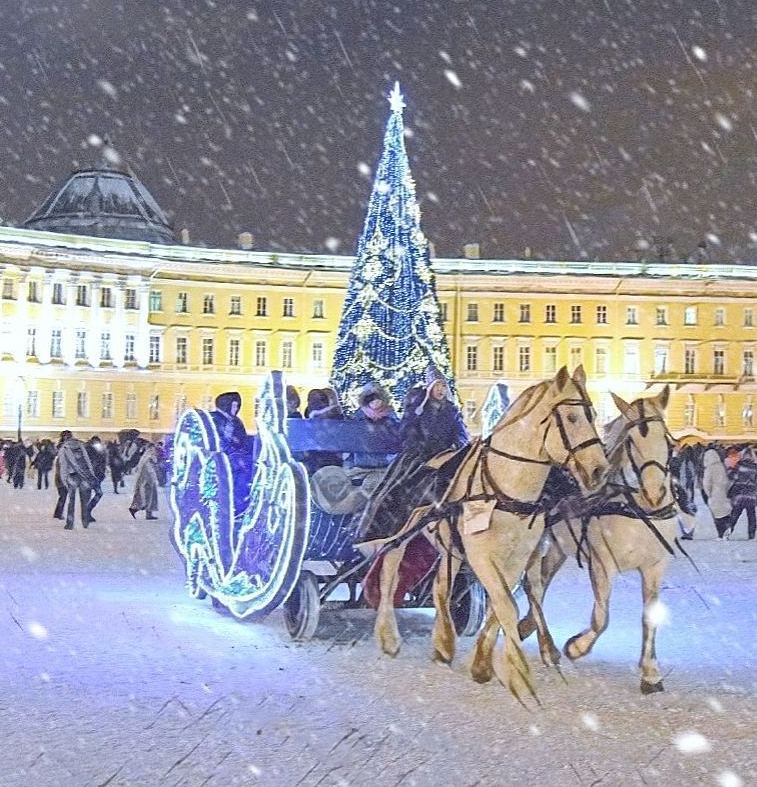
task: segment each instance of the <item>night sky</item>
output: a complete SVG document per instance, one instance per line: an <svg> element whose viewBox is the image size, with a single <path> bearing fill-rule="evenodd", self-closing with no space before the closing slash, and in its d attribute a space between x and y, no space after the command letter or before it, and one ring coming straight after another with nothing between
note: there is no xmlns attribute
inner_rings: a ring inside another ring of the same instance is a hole
<svg viewBox="0 0 757 787"><path fill-rule="evenodd" d="M557 259L637 259L640 242L671 238L673 259L685 258L704 239L713 260L757 261L757 110L757 5L751 0L656 1L652 0L530 0L479 2L313 2L309 0L278 0L266 3L159 0L0 1L0 217L7 224L21 223L73 168L90 166L100 159L95 137L106 135L179 228L186 226L195 245L234 246L239 231L253 231L257 248L354 254L389 111L385 96L398 78L406 99L407 146L422 208L424 228L440 256L459 256L464 243L479 241L483 257L522 257L527 246L536 257Z"/></svg>

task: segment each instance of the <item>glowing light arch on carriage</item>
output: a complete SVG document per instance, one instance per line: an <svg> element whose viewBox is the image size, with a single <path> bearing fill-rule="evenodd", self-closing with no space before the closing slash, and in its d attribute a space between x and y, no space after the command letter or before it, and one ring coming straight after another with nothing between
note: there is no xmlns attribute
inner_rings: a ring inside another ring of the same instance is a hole
<svg viewBox="0 0 757 787"><path fill-rule="evenodd" d="M257 425L260 449L249 490L234 489L235 480L229 458L221 449L221 440L210 413L190 408L181 416L175 436L171 502L174 515L173 542L185 564L189 593L196 598L211 597L238 619L253 619L263 617L282 603L289 595L299 575L309 536L310 493L304 468L294 460L286 443L285 386L281 372L273 372L267 378L259 396ZM240 511L236 510L240 499L246 500Z"/></svg>

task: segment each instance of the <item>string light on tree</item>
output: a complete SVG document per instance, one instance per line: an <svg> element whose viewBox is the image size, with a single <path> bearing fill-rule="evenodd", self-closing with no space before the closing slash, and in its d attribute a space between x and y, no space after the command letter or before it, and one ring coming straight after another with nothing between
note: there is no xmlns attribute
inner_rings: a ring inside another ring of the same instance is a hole
<svg viewBox="0 0 757 787"><path fill-rule="evenodd" d="M442 322L429 255L429 245L420 225L421 214L404 142L403 110L406 104L396 82L389 96L391 111L385 133L382 155L376 171L373 187L339 326L331 381L347 411L356 409L358 393L366 382L378 382L386 388L396 409L400 411L407 390L423 380L427 367L433 363L445 377L454 393L450 354Z"/></svg>

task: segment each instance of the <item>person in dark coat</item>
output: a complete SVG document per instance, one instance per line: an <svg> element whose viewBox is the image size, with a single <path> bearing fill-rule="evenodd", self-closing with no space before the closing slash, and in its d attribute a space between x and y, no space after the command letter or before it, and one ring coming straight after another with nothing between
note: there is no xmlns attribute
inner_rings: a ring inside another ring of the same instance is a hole
<svg viewBox="0 0 757 787"><path fill-rule="evenodd" d="M85 444L70 435L62 444L57 457L58 472L61 483L66 486L68 503L65 529L73 529L74 525L75 503L77 490L79 494L81 521L83 527L87 528L90 522L89 513L90 502L93 490L98 484Z"/></svg>
<svg viewBox="0 0 757 787"><path fill-rule="evenodd" d="M242 399L238 392L225 392L215 399L215 409L210 414L219 436L221 448L228 456L233 479L235 511L241 512L246 506L253 469L253 455L244 424L238 414L241 408Z"/></svg>
<svg viewBox="0 0 757 787"><path fill-rule="evenodd" d="M17 441L6 450L6 460L9 470L9 481L12 482L14 488L23 488L27 465L27 461L28 457L27 450L22 441Z"/></svg>
<svg viewBox="0 0 757 787"><path fill-rule="evenodd" d="M335 391L329 387L321 389L312 389L308 394L304 417L311 420L330 419L340 419L344 417ZM319 469L329 466L342 466L343 462L342 454L328 451L315 451L311 450L304 452L302 461L311 476Z"/></svg>
<svg viewBox="0 0 757 787"><path fill-rule="evenodd" d="M54 461L54 484L58 493L58 497L54 511L53 517L57 519L63 519L63 513L67 499L68 491L67 487L60 475L60 468L59 457L61 448L66 441L72 437L71 431L67 430L63 430L60 434L59 440L56 447L56 457Z"/></svg>
<svg viewBox="0 0 757 787"><path fill-rule="evenodd" d="M95 521L91 514L92 511L103 496L102 485L106 475L107 467L107 455L103 444L98 436L93 436L85 445L86 450L92 466L97 483L93 488L92 495L89 505L89 522Z"/></svg>
<svg viewBox="0 0 757 787"><path fill-rule="evenodd" d="M291 385L286 385L286 396L287 418L291 418L302 419L302 413L300 412L301 402L300 397L295 387Z"/></svg>
<svg viewBox="0 0 757 787"><path fill-rule="evenodd" d="M49 475L54 463L55 455L55 450L51 441L46 439L41 441L38 453L33 459L32 464L36 469L37 473L37 489L41 490L44 482L44 489L49 489Z"/></svg>
<svg viewBox="0 0 757 787"><path fill-rule="evenodd" d="M382 426L396 435L399 425L399 420L391 405L388 394L383 387L376 383L368 383L361 390L358 397L359 407L354 416L354 420ZM353 467L365 469L374 469L388 467L395 454L371 453L357 451L350 456L350 463Z"/></svg>
<svg viewBox="0 0 757 787"><path fill-rule="evenodd" d="M119 488L123 487L124 483L123 479L125 471L125 463L120 450L118 443L114 441L108 442L106 451L107 457L107 462L110 472L115 495L119 493Z"/></svg>
<svg viewBox="0 0 757 787"><path fill-rule="evenodd" d="M728 493L732 506L730 529L727 536L731 536L742 513L746 511L747 521L747 532L749 540L754 540L757 533L757 462L751 449L746 449L742 457L729 472L729 479L731 483Z"/></svg>

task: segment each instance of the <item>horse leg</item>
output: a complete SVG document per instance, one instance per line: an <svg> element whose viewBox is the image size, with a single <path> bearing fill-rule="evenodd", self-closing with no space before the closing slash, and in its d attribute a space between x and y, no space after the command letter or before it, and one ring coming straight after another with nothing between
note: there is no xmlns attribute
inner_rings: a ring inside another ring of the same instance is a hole
<svg viewBox="0 0 757 787"><path fill-rule="evenodd" d="M508 566L508 552L501 543L497 543L497 534L493 527L486 531L464 539L465 551L471 566L487 592L493 612L499 625L505 631L504 665L505 684L512 694L522 703L526 693L537 700L529 665L522 650L517 630L518 610L510 590L522 570L523 564L518 561L518 566ZM487 631L490 624L487 620Z"/></svg>
<svg viewBox="0 0 757 787"><path fill-rule="evenodd" d="M617 572L616 564L608 548L598 548L592 545L590 550L589 571L594 597L594 603L591 624L589 628L570 638L565 644L563 651L572 661L588 654L601 634L607 627L609 620L609 603L613 578Z"/></svg>
<svg viewBox="0 0 757 787"><path fill-rule="evenodd" d="M486 617L484 625L476 641L473 658L470 669L473 680L479 683L489 682L494 676L493 661L493 654L500 628L499 623L490 603L488 604Z"/></svg>
<svg viewBox="0 0 757 787"><path fill-rule="evenodd" d="M433 660L447 664L451 663L455 655L456 635L449 608L450 596L457 575L462 565L462 559L454 554L449 524L444 520L444 528L441 521L438 525L437 546L441 557L434 581L433 596L436 613L433 631Z"/></svg>
<svg viewBox="0 0 757 787"><path fill-rule="evenodd" d="M646 694L664 691L662 676L658 667L655 645L656 630L657 626L654 607L658 601L661 583L668 561L664 559L651 566L640 568L644 609L642 617L642 647L639 665L641 672L641 693Z"/></svg>
<svg viewBox="0 0 757 787"><path fill-rule="evenodd" d="M407 546L407 542L403 542L396 547L384 553L380 573L380 598L374 630L375 636L382 651L391 656L396 656L400 649L401 642L394 605L394 597L399 581L399 568Z"/></svg>

